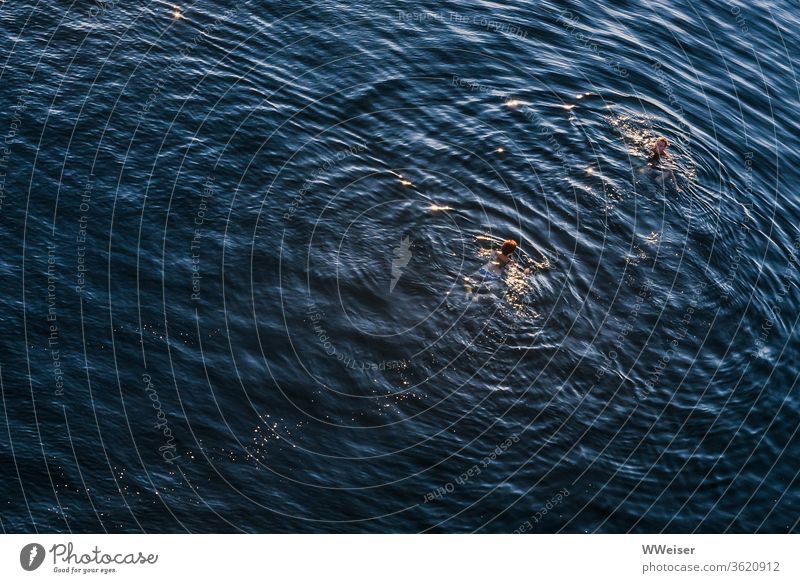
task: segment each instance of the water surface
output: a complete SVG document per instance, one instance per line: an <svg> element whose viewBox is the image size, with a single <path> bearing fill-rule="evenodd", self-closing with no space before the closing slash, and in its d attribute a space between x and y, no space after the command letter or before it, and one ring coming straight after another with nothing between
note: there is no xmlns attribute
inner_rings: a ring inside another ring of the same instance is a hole
<svg viewBox="0 0 800 583"><path fill-rule="evenodd" d="M797 7L787 0L754 3L630 2L313 3L198 0L193 3L6 2L0 9L0 136L2 277L2 459L0 519L5 532L793 532L798 530L798 263L798 34ZM496 240L519 240L521 268L472 298L463 283L487 261ZM647 147L660 134L670 139L675 179L646 166Z"/></svg>

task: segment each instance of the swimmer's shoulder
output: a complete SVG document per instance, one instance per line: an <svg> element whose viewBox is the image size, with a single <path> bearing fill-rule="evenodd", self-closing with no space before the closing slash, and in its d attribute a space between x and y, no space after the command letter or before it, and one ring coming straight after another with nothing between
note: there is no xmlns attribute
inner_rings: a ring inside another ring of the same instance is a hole
<svg viewBox="0 0 800 583"><path fill-rule="evenodd" d="M671 160L671 155L665 152L663 155L656 152L651 152L646 160L648 164L654 167L658 166Z"/></svg>

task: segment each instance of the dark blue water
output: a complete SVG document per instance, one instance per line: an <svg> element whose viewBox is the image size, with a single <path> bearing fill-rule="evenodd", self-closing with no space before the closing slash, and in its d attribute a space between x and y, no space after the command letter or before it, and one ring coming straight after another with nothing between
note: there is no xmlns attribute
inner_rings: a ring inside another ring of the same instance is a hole
<svg viewBox="0 0 800 583"><path fill-rule="evenodd" d="M75 2L47 0L0 5L0 236L2 281L0 522L4 532L470 532L797 532L800 518L798 352L800 213L798 190L800 24L796 2L436 2L188 2ZM470 297L463 284L488 258L496 238L520 241L518 266ZM647 147L660 134L671 140L672 174L646 166Z"/></svg>

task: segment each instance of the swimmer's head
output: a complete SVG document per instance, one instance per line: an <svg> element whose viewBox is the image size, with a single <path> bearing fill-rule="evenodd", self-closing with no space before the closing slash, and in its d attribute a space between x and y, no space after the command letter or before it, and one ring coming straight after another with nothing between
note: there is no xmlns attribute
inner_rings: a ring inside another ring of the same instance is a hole
<svg viewBox="0 0 800 583"><path fill-rule="evenodd" d="M657 138L653 146L653 149L660 154L665 153L669 145L668 139L662 136Z"/></svg>
<svg viewBox="0 0 800 583"><path fill-rule="evenodd" d="M503 255L510 256L514 252L517 247L516 241L511 239L507 239L509 240L505 240L501 248L501 252Z"/></svg>

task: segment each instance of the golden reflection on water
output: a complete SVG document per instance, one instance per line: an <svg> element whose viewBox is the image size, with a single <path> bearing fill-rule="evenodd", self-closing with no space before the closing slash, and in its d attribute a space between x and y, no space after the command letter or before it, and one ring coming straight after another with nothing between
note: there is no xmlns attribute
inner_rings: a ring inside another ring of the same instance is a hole
<svg viewBox="0 0 800 583"><path fill-rule="evenodd" d="M640 116L621 114L611 114L606 117L608 122L622 136L628 149L629 154L635 157L646 158L651 150L653 142L666 132L654 130L651 120L644 116ZM675 146L678 140L669 136L670 144L669 152L671 161L665 167L673 170L689 183L695 182L697 173L696 167L679 152ZM647 166L643 166L639 172L647 171Z"/></svg>
<svg viewBox="0 0 800 583"><path fill-rule="evenodd" d="M527 322L540 316L532 302L533 280L537 273L550 268L551 264L548 258L540 253L542 260L537 260L518 248L517 258L503 269L501 287L497 290L506 308L510 310L513 317L521 322ZM499 238L485 235L479 235L475 237L477 242L490 242L493 246L479 248L477 254L483 263L490 261L497 246L502 242Z"/></svg>

